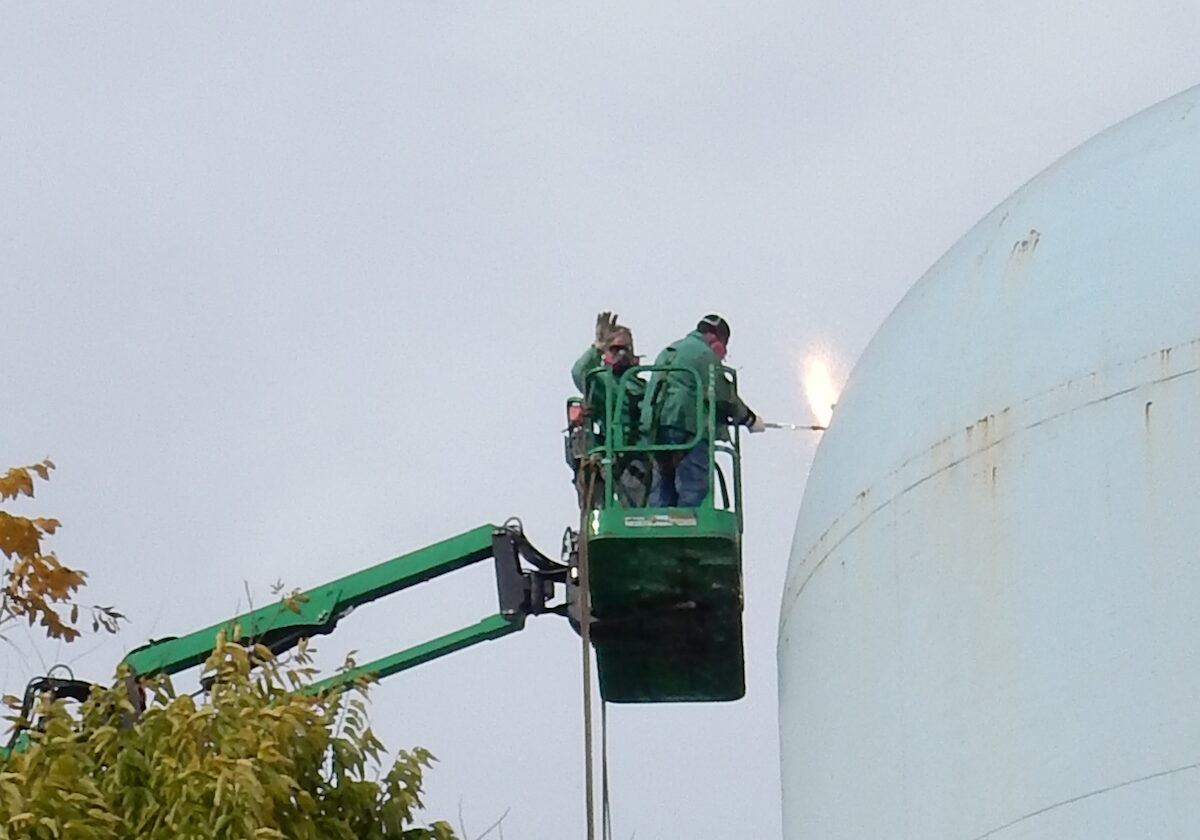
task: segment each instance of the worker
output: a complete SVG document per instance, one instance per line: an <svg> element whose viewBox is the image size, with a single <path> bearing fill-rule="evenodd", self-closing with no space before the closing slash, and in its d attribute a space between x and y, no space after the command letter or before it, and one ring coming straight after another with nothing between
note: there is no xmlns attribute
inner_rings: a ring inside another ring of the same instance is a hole
<svg viewBox="0 0 1200 840"><path fill-rule="evenodd" d="M642 405L642 435L657 444L683 444L700 437L691 449L654 453L652 482L649 497L649 507L698 507L709 493L709 445L703 416L697 416L697 383L707 393L710 377L715 377L717 439L728 439L728 424L745 425L751 433L765 431L764 422L744 404L720 367L726 353L731 331L727 322L720 315L710 314L700 320L694 331L665 348L656 359L655 365L684 368L676 371L653 371L647 398ZM702 409L707 413L708 405L701 400Z"/></svg>
<svg viewBox="0 0 1200 840"><path fill-rule="evenodd" d="M597 315L594 342L576 362L572 369L572 378L584 397L584 406L587 418L594 432L594 445L603 445L610 430L606 428L610 399L617 399L618 388L623 389L624 399L616 405L623 415L617 421L624 430L623 440L615 443L632 444L639 440L641 408L646 386L645 381L636 375L623 376L627 371L638 363L631 330L618 322L618 315L605 311ZM646 457L639 453L624 453L617 456L612 465L617 502L626 507L644 507L651 473ZM577 469L576 474L581 503L597 507L605 496L605 489L600 476L594 475L587 479L584 472ZM589 378L588 373L599 368L605 368L603 372Z"/></svg>

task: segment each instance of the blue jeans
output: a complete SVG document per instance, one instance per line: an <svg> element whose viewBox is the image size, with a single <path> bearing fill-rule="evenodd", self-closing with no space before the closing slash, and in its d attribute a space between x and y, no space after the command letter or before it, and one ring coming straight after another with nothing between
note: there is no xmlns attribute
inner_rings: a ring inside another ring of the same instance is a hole
<svg viewBox="0 0 1200 840"><path fill-rule="evenodd" d="M649 507L698 507L709 493L708 441L701 439L692 449L665 453L657 453L654 457L653 474L649 500ZM665 426L658 429L656 444L682 444L693 438L695 434L675 427Z"/></svg>

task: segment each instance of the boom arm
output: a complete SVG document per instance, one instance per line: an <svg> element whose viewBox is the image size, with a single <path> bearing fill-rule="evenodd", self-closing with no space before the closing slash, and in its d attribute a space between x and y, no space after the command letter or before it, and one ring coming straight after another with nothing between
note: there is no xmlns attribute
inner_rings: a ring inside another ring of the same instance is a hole
<svg viewBox="0 0 1200 840"><path fill-rule="evenodd" d="M518 521L512 520L502 526L486 525L317 587L289 600L296 608L274 603L185 636L153 641L129 653L123 661L133 671L128 680L131 698L140 710L140 693L136 689L136 677L161 673L172 674L203 663L212 652L217 635L223 631L227 640L243 644L258 643L278 654L296 645L302 638L331 633L341 619L358 606L493 556L495 563L499 612L477 623L314 684L306 690L315 693L334 690L365 674L385 677L481 642L501 637L523 629L526 616L548 612L567 615L567 605L547 606L554 593L554 584L567 582L568 567L539 553L525 538ZM46 677L32 681L26 691L19 720L28 720L37 697L44 693L83 701L92 686L81 680ZM26 725L15 726L7 747L0 747L0 762L27 740Z"/></svg>
<svg viewBox="0 0 1200 840"><path fill-rule="evenodd" d="M496 614L470 626L336 675L313 684L306 690L311 693L321 693L344 685L363 675L372 675L380 679L476 644L498 638L521 630L524 626L524 615L510 616Z"/></svg>
<svg viewBox="0 0 1200 840"><path fill-rule="evenodd" d="M527 615L545 612L563 612L563 607L547 607L555 582L566 580L566 567L545 557L528 543L518 525L499 526L485 525L312 589L291 600L297 609L293 610L281 603L263 607L182 637L154 641L129 653L123 661L138 675L174 673L203 663L212 651L217 634L223 631L229 641L263 644L276 655L294 646L300 639L333 632L339 620L358 606L491 557L495 558L499 612L471 626L364 665L352 671L314 685L312 690L325 690L347 682L366 672L386 676L481 642L521 630ZM534 568L522 568L522 558Z"/></svg>

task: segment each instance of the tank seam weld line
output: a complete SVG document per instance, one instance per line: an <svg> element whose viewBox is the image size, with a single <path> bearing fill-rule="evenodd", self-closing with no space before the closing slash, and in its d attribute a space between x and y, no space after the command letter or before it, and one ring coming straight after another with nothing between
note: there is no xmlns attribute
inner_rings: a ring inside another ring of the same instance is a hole
<svg viewBox="0 0 1200 840"><path fill-rule="evenodd" d="M1179 773L1200 768L1200 762L1155 773L1119 783L1100 789L1088 792L1050 805L1017 818L1003 825L972 838L972 840L983 840L996 835L1017 824L1041 815L1058 808L1078 802L1082 800L1130 786Z"/></svg>
<svg viewBox="0 0 1200 840"><path fill-rule="evenodd" d="M1162 377L1149 383L1141 383L1117 391L1083 404L1067 411L1047 416L1032 425L1037 425L1057 418L1083 407L1087 407L1131 392L1148 384L1159 384L1196 373L1198 369L1194 368ZM1169 353L1184 348L1200 345L1200 338L1159 350L1113 366L1113 372L1159 357L1165 352ZM1069 388L1075 377L1072 378L1023 399L1011 407L1023 407ZM906 468L925 451L905 460L898 469Z"/></svg>
<svg viewBox="0 0 1200 840"><path fill-rule="evenodd" d="M1200 367L1187 370L1134 385L1088 401L1079 405L1033 421L1008 434L994 440L983 447L951 462L910 484L879 504L841 537L814 565L788 603L789 609L786 614L790 618L790 608L799 598L811 579L833 552L878 513L904 495L935 477L993 448L1023 432L1036 428L1080 410L1100 404L1150 386L1162 384L1200 372ZM781 629L787 625L787 618L781 622Z"/></svg>

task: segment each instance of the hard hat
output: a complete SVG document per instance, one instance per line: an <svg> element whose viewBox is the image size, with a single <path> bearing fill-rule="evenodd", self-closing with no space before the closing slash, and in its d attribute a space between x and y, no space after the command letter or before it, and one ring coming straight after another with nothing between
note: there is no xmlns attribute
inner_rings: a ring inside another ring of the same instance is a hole
<svg viewBox="0 0 1200 840"><path fill-rule="evenodd" d="M730 337L730 328L728 323L720 316L716 314L708 314L699 321L696 328L702 331L712 331L719 337L721 341L727 343Z"/></svg>

